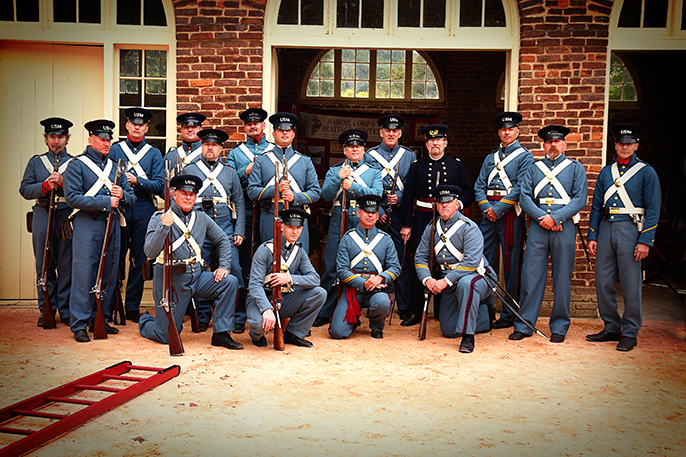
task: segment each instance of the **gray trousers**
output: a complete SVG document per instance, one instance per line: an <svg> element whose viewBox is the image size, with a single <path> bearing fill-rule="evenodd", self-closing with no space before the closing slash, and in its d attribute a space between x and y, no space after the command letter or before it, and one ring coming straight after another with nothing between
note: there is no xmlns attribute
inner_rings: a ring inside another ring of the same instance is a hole
<svg viewBox="0 0 686 457"><path fill-rule="evenodd" d="M326 291L320 287L315 287L311 289L296 289L295 291L284 294L279 316L281 320L290 319L284 331L288 331L296 336L303 338L307 335L326 298ZM250 329L249 335L253 341L259 340L264 335L262 315L253 298L249 296L246 301L247 322Z"/></svg>

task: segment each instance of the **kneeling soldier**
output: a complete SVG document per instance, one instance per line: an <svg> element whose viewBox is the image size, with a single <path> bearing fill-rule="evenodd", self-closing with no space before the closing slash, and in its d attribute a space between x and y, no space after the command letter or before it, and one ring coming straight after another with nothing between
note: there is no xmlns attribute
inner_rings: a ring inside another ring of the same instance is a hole
<svg viewBox="0 0 686 457"><path fill-rule="evenodd" d="M264 288L270 291L272 287L282 287L283 299L279 315L282 322L286 319L290 319L284 330L284 342L303 347L312 347L312 342L303 339L308 333L326 298L326 291L320 287L320 277L310 262L307 254L300 243L296 243L301 234L308 214L300 209L282 210L279 214L282 220L281 263L281 273L272 273L273 247L272 239L260 245L253 258L249 282L249 296L246 302L247 321L250 328L250 336L254 345L260 347L267 347L267 341L264 334L274 328L276 320L271 301Z"/></svg>
<svg viewBox="0 0 686 457"><path fill-rule="evenodd" d="M221 228L205 212L194 209L197 194L203 183L198 177L190 175L181 175L173 178L169 184L173 189L173 201L168 212L158 211L152 217L148 225L144 249L148 258L157 258L153 280L153 294L156 305L156 317L145 313L140 316L139 331L144 337L163 343L168 343L168 319L160 304L163 294L163 265L162 252L170 229L172 234L174 265L173 283L175 287L176 306L172 310L177 330L182 331L182 322L191 298L204 298L213 300L214 310L214 331L211 341L212 346L221 346L230 349L242 349L243 345L233 340L230 333L234 328L234 319L237 284L237 279L229 274L230 264L231 241ZM215 245L218 254L219 266L214 272L205 270L201 252L201 247L207 237Z"/></svg>
<svg viewBox="0 0 686 457"><path fill-rule="evenodd" d="M448 338L463 337L458 351L470 354L474 348L474 333L490 330L492 318L492 299L490 290L484 278L477 272L477 268L491 272L483 253L484 243L482 234L477 225L458 211L457 186L443 185L433 189L440 218L436 221L434 246L431 246L431 225L426 227L416 253L416 270L419 279L432 294L443 293L439 320L442 334ZM436 265L440 268L442 278L438 280L434 279L428 266L430 253L433 248L436 258Z"/></svg>

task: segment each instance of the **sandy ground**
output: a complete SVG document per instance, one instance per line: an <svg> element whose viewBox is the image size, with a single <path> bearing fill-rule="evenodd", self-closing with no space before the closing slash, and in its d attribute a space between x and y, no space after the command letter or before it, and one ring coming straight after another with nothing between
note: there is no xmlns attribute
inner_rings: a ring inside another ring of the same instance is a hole
<svg viewBox="0 0 686 457"><path fill-rule="evenodd" d="M348 341L330 340L324 328L313 329L313 349L288 346L285 352L251 346L247 333L235 337L247 346L240 352L209 346L211 332L193 335L188 329L182 333L186 354L180 357L170 357L167 347L141 338L134 323L121 328L121 334L87 344L77 344L66 326L47 331L36 327L37 311L27 304L0 307L0 408L128 359L135 364L162 367L179 364L182 374L30 453L37 456L197 456L423 455L428 456L686 456L686 333L682 319L646 319L637 348L629 353L616 352L614 343L587 343L583 336L603 328L600 319L575 319L564 344L553 344L537 336L517 342L507 340L510 328L477 335L475 353L459 354L459 341L441 338L436 320L430 319L427 340L417 341L416 328L400 328L397 315L382 341L370 338L366 320ZM542 318L537 326L547 334L547 319Z"/></svg>

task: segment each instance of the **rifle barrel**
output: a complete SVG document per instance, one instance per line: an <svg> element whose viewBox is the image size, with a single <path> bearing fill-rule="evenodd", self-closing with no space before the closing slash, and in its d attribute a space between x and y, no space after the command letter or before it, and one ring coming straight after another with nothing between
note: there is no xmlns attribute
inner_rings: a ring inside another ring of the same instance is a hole
<svg viewBox="0 0 686 457"><path fill-rule="evenodd" d="M48 279L48 272L49 266L52 231L54 218L55 202L55 190L52 190L49 195L48 214L45 243L43 257L41 276L38 283L42 290L44 300L42 313L43 321L43 329L52 329L56 328L55 312L52 307L49 294Z"/></svg>

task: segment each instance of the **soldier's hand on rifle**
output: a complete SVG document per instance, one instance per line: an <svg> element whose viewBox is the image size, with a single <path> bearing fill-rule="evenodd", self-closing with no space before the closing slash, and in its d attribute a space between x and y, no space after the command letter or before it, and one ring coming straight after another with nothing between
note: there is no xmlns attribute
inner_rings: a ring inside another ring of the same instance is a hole
<svg viewBox="0 0 686 457"><path fill-rule="evenodd" d="M388 215L384 214L380 216L379 219L380 224L385 225L386 223L387 216Z"/></svg>
<svg viewBox="0 0 686 457"><path fill-rule="evenodd" d="M492 207L490 208L488 208L485 212L485 216L488 220L492 222L496 222L498 219L498 218L495 212Z"/></svg>
<svg viewBox="0 0 686 457"><path fill-rule="evenodd" d="M344 179L341 184L341 186L344 190L348 191L351 189L352 181L353 180L348 179Z"/></svg>
<svg viewBox="0 0 686 457"><path fill-rule="evenodd" d="M246 166L245 171L245 175L248 176L249 176L251 172L254 165L254 162L251 162L250 164Z"/></svg>
<svg viewBox="0 0 686 457"><path fill-rule="evenodd" d="M279 183L279 192L283 194L284 193L287 191L290 191L290 181L285 179L284 179L280 182Z"/></svg>
<svg viewBox="0 0 686 457"><path fill-rule="evenodd" d="M398 198L397 194L387 194L387 201L389 205L396 205L398 202Z"/></svg>
<svg viewBox="0 0 686 457"><path fill-rule="evenodd" d="M62 175L56 172L52 172L46 180L51 190L52 190L56 189L59 185L60 188L63 184L63 179Z"/></svg>
<svg viewBox="0 0 686 457"><path fill-rule="evenodd" d="M173 214L171 209L169 209L161 215L160 220L163 224L167 226L171 226L173 223Z"/></svg>
<svg viewBox="0 0 686 457"><path fill-rule="evenodd" d="M404 242L405 242L409 241L411 234L411 227L402 227L400 231L401 236Z"/></svg>
<svg viewBox="0 0 686 457"><path fill-rule="evenodd" d="M289 202L293 202L294 200L294 195L290 188L287 190L282 192L282 196L283 200Z"/></svg>
<svg viewBox="0 0 686 457"><path fill-rule="evenodd" d="M348 165L347 164L342 166L338 173L339 173L339 176L344 179L348 178L352 172L352 168Z"/></svg>
<svg viewBox="0 0 686 457"><path fill-rule="evenodd" d="M234 235L233 238L233 242L235 246L239 246L243 243L244 239L242 236L238 235Z"/></svg>
<svg viewBox="0 0 686 457"><path fill-rule="evenodd" d="M593 240L589 240L588 243L588 251L590 255L596 256L597 252L597 241Z"/></svg>
<svg viewBox="0 0 686 457"><path fill-rule="evenodd" d="M226 277L229 273L229 271L223 268L217 268L219 269L215 270L213 274L216 282L219 282Z"/></svg>
<svg viewBox="0 0 686 457"><path fill-rule="evenodd" d="M374 276L373 276L366 280L364 284L364 288L369 291L373 291L373 290L381 287L379 286L383 283L384 279L382 276L378 275Z"/></svg>
<svg viewBox="0 0 686 457"><path fill-rule="evenodd" d="M291 283L292 281L291 276L287 273L271 273L269 281L273 288L275 287Z"/></svg>
<svg viewBox="0 0 686 457"><path fill-rule="evenodd" d="M132 173L128 172L126 172L126 176L128 183L132 186L134 186L138 184L138 180L137 176Z"/></svg>
<svg viewBox="0 0 686 457"><path fill-rule="evenodd" d="M276 318L273 309L269 308L262 314L263 323L262 327L265 332L267 332L273 329L276 323Z"/></svg>

